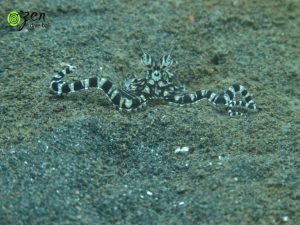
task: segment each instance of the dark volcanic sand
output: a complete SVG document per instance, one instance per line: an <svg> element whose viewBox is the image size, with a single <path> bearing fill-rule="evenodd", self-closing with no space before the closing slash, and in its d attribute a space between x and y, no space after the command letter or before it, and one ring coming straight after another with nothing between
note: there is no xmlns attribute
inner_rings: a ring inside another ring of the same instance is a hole
<svg viewBox="0 0 300 225"><path fill-rule="evenodd" d="M244 0L204 1L110 1L106 2L84 1L52 1L46 4L36 0L28 2L4 0L0 2L0 56L0 224L212 224L298 224L300 217L300 162L299 158L300 88L300 1L248 1ZM244 84L254 96L254 100L264 109L259 113L249 112L246 118L230 118L223 106L217 107L205 101L186 107L176 107L157 101L148 104L147 108L129 114L116 111L107 101L102 93L95 90L83 91L57 99L49 91L49 83L53 74L61 68L60 63L70 63L78 66L78 71L68 77L69 81L103 74L112 78L117 84L130 72L143 76L143 69L139 63L140 51L136 40L141 40L144 48L156 56L168 52L174 42L174 55L179 63L172 69L189 90L212 88L221 92L234 83ZM26 31L31 22L21 31L8 27L6 20L7 13L14 10L46 12L46 22L51 25L46 29L39 27L32 31ZM175 148L188 146L190 150L187 154L175 154Z"/></svg>

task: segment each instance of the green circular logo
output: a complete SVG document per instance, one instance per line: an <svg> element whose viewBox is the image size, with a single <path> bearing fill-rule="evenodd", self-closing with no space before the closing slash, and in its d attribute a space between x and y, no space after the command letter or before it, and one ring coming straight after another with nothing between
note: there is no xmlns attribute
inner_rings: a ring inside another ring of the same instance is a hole
<svg viewBox="0 0 300 225"><path fill-rule="evenodd" d="M15 11L13 11L9 13L7 17L7 20L10 26L16 26L20 24L20 20L21 20L19 13Z"/></svg>

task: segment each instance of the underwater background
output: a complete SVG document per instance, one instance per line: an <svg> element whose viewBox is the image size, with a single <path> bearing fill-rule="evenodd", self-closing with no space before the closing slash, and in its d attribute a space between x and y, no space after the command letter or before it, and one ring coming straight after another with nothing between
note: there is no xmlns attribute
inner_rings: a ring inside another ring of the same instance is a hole
<svg viewBox="0 0 300 225"><path fill-rule="evenodd" d="M266 224L298 224L300 217L300 39L300 0L265 0L153 1L85 1L81 0L69 1L5 1L0 1L0 219L0 225L47 224ZM76 73L69 74L65 79L71 81L97 76L109 76L116 84L121 82L129 72L141 77L145 76L140 61L139 40L146 51L157 57L167 53L174 47L172 54L178 62L170 69L190 91L211 89L222 92L235 83L243 84L253 96L254 100L263 110L259 113L247 111L247 117L230 118L224 106L215 106L206 100L189 106L169 105L161 101L152 101L144 108L136 112L124 113L116 111L99 90L81 91L58 98L48 89L51 79L61 68L62 62L78 66ZM23 29L8 24L7 17L12 10L27 15ZM183 148L189 150L181 154L174 151Z"/></svg>

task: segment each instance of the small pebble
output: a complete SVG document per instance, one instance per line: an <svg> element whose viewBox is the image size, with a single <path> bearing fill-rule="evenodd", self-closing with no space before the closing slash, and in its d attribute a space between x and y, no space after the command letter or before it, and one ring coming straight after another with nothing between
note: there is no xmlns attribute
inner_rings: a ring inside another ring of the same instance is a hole
<svg viewBox="0 0 300 225"><path fill-rule="evenodd" d="M179 148L176 148L175 152L176 154L181 153L188 153L189 151L189 147L181 147L183 148L177 147Z"/></svg>
<svg viewBox="0 0 300 225"><path fill-rule="evenodd" d="M282 218L284 222L287 222L289 218L287 217L289 216L285 216Z"/></svg>
<svg viewBox="0 0 300 225"><path fill-rule="evenodd" d="M153 193L149 191L145 192L148 194L146 195L152 196L153 194Z"/></svg>

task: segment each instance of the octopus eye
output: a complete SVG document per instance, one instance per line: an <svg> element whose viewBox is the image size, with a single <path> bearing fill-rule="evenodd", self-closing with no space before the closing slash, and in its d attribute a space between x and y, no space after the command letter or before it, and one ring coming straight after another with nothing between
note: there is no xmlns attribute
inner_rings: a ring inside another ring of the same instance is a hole
<svg viewBox="0 0 300 225"><path fill-rule="evenodd" d="M153 61L151 55L147 53L143 53L141 60L142 65L150 67L151 65L152 67Z"/></svg>
<svg viewBox="0 0 300 225"><path fill-rule="evenodd" d="M164 55L163 57L162 55L161 61L160 63L162 67L168 67L172 65L173 64L173 60L171 56L172 55Z"/></svg>

